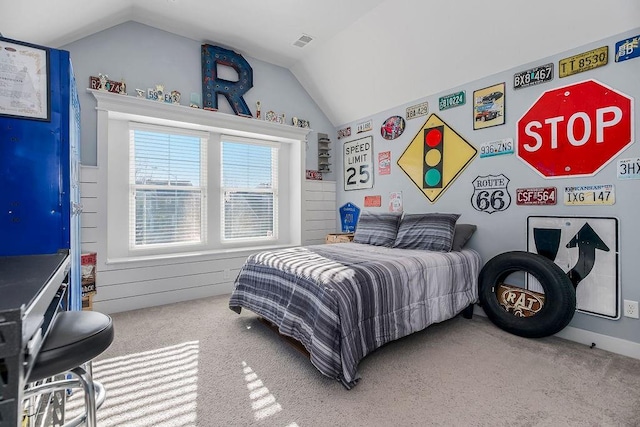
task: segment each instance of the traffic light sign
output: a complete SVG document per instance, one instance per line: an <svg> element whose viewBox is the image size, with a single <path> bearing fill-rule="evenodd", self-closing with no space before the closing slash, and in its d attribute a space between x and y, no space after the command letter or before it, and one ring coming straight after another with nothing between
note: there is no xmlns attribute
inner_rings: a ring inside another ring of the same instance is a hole
<svg viewBox="0 0 640 427"><path fill-rule="evenodd" d="M477 155L477 149L469 143L435 114L431 114L401 155L398 159L397 164L423 194L433 203L440 197Z"/></svg>
<svg viewBox="0 0 640 427"><path fill-rule="evenodd" d="M424 142L423 151L424 155L423 172L424 177L422 185L422 189L429 189L442 188L443 179L442 178L443 169L444 137L444 125L424 129Z"/></svg>

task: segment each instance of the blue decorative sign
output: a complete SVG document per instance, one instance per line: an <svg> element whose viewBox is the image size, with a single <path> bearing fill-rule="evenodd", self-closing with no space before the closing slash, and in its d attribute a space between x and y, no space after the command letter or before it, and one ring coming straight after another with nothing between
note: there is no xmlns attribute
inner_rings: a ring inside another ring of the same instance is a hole
<svg viewBox="0 0 640 427"><path fill-rule="evenodd" d="M339 208L340 215L341 221L342 232L355 232L356 227L358 220L360 212L360 208L353 204L349 202Z"/></svg>
<svg viewBox="0 0 640 427"><path fill-rule="evenodd" d="M640 56L640 35L624 40L617 42L615 46L615 62L620 62L634 58Z"/></svg>

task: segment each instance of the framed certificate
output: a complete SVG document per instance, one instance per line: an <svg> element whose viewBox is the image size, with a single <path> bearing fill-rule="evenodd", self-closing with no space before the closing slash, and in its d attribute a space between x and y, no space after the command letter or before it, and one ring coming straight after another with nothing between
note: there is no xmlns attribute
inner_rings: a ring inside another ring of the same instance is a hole
<svg viewBox="0 0 640 427"><path fill-rule="evenodd" d="M49 49L47 48L0 37L0 115L21 118L46 121L50 121L49 76Z"/></svg>

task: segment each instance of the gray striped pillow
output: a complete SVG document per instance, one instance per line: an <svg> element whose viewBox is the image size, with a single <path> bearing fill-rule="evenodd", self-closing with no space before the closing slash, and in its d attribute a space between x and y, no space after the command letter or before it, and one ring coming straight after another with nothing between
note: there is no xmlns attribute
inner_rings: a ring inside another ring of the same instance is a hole
<svg viewBox="0 0 640 427"><path fill-rule="evenodd" d="M460 215L458 214L434 213L426 214L410 214L403 217L398 229L397 236L393 248L414 249L418 249L434 251L447 252L451 251L456 222Z"/></svg>
<svg viewBox="0 0 640 427"><path fill-rule="evenodd" d="M400 214L396 213L381 213L363 212L359 217L353 240L353 242L358 243L390 247L394 244L396 237L400 218Z"/></svg>

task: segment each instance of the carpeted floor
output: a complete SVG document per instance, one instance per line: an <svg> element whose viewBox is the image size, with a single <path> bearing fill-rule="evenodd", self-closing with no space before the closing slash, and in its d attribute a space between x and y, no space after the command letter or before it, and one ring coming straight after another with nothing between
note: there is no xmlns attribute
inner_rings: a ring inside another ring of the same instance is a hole
<svg viewBox="0 0 640 427"><path fill-rule="evenodd" d="M227 308L228 297L213 297L195 301L115 314L116 338L111 347L94 362L94 373L107 387L108 399L98 413L100 427L117 426L277 426L281 427L346 426L640 426L640 361L553 337L534 340L521 338L502 331L479 315L468 321L460 316L390 344L374 352L360 363L361 382L350 391L318 372L302 354L287 344L249 312L238 315Z"/></svg>

